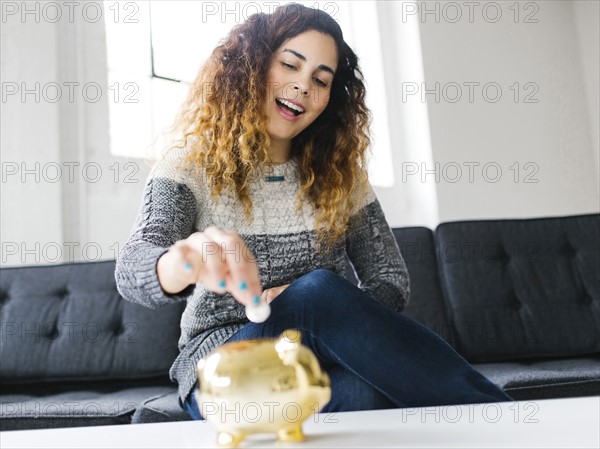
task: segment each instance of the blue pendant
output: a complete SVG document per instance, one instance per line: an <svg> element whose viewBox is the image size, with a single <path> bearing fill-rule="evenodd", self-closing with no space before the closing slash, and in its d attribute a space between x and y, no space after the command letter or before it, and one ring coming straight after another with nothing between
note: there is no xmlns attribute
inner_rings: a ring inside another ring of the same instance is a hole
<svg viewBox="0 0 600 449"><path fill-rule="evenodd" d="M275 182L284 181L286 177L282 176L266 176L265 179L268 182Z"/></svg>

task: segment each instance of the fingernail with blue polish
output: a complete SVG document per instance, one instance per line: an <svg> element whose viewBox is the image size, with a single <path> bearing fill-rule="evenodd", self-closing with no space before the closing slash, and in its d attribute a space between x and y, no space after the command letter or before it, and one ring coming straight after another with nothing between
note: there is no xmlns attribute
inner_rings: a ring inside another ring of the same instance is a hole
<svg viewBox="0 0 600 449"><path fill-rule="evenodd" d="M242 281L240 285L240 290L245 290L247 289L247 285L245 281Z"/></svg>
<svg viewBox="0 0 600 449"><path fill-rule="evenodd" d="M253 303L255 304L259 304L260 300L260 297L258 296L254 296L253 299Z"/></svg>
<svg viewBox="0 0 600 449"><path fill-rule="evenodd" d="M219 282L219 287L221 288L225 288L226 286L226 282L224 279Z"/></svg>
<svg viewBox="0 0 600 449"><path fill-rule="evenodd" d="M186 271L190 271L192 270L192 266L191 263L187 262L185 262L184 267Z"/></svg>

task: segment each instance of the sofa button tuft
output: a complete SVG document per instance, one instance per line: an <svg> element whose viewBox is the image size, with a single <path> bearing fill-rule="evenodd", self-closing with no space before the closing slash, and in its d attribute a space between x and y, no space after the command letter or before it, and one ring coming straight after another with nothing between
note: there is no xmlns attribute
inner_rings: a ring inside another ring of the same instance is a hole
<svg viewBox="0 0 600 449"><path fill-rule="evenodd" d="M565 242L560 251L564 256L570 257L574 256L576 252L574 248L565 236Z"/></svg>
<svg viewBox="0 0 600 449"><path fill-rule="evenodd" d="M513 299L512 300L511 305L514 310L519 310L522 306L522 302L515 296L517 295L513 295Z"/></svg>
<svg viewBox="0 0 600 449"><path fill-rule="evenodd" d="M45 333L45 337L50 340L55 340L59 335L58 326L57 328L56 324L53 324L52 326L47 329Z"/></svg>
<svg viewBox="0 0 600 449"><path fill-rule="evenodd" d="M501 247L498 251L495 256L495 259L503 264L504 264L508 263L509 259L509 256L505 250Z"/></svg>
<svg viewBox="0 0 600 449"><path fill-rule="evenodd" d="M59 299L64 299L69 296L69 291L66 286L58 289L55 293L55 295L59 297Z"/></svg>

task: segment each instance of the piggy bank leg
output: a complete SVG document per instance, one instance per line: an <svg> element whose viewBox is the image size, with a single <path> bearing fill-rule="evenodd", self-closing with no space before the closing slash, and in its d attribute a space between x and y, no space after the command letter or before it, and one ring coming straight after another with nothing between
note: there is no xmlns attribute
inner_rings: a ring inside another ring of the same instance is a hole
<svg viewBox="0 0 600 449"><path fill-rule="evenodd" d="M241 433L226 432L222 431L218 433L217 438L217 442L220 447L225 447L234 448L238 446L241 441L245 438L245 434Z"/></svg>
<svg viewBox="0 0 600 449"><path fill-rule="evenodd" d="M281 442L300 442L304 440L304 435L300 424L295 424L297 425L292 425L278 430L277 435L277 440Z"/></svg>

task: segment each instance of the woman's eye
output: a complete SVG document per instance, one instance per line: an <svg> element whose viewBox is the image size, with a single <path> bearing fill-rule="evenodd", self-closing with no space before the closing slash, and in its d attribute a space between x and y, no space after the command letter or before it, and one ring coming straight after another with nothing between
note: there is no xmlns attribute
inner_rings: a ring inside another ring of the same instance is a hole
<svg viewBox="0 0 600 449"><path fill-rule="evenodd" d="M285 62L281 62L281 65L290 70L294 70L297 68L292 64L290 64ZM315 83L321 87L327 87L327 83L318 78L315 78Z"/></svg>

